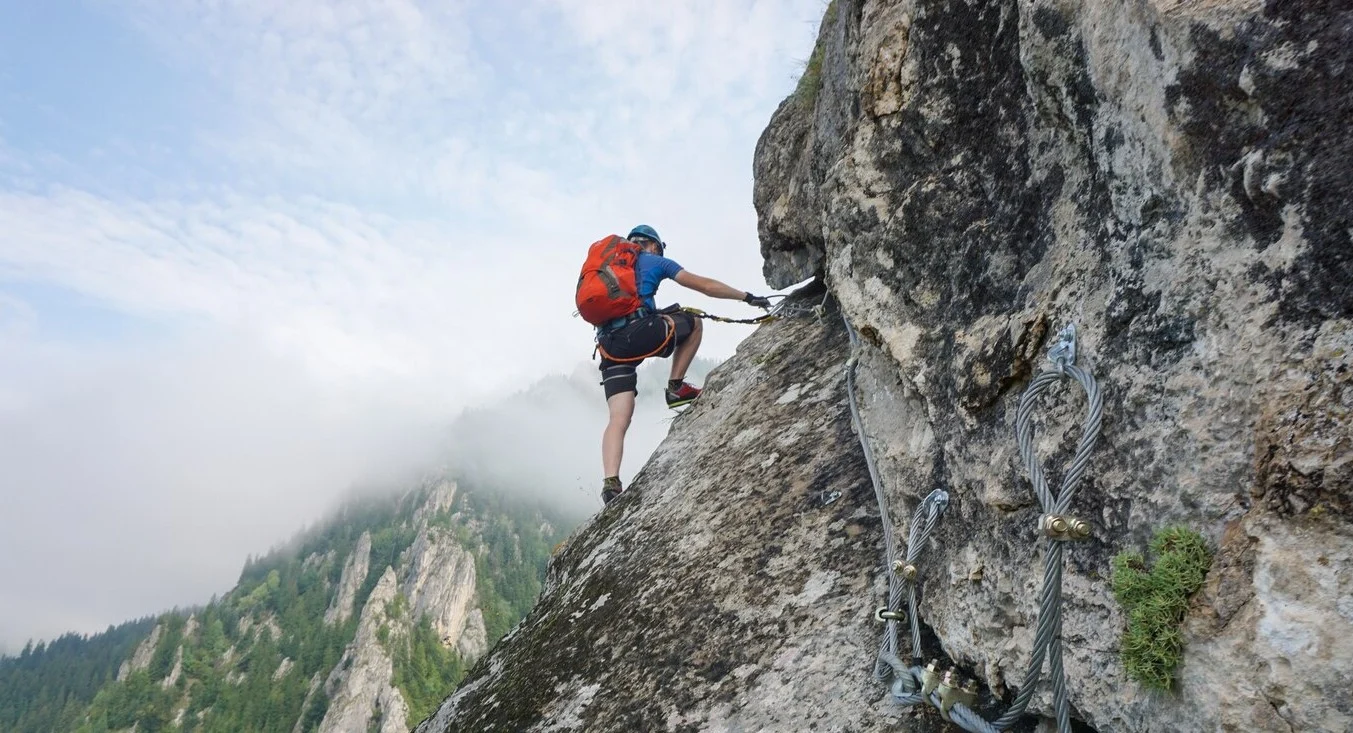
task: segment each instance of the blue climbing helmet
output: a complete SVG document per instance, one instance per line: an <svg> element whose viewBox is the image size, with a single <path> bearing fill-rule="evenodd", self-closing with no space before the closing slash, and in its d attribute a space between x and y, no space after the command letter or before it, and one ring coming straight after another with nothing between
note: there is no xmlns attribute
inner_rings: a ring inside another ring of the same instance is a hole
<svg viewBox="0 0 1353 733"><path fill-rule="evenodd" d="M661 251L665 252L666 243L660 237L654 228L644 223L633 228L625 238L632 241L636 237L643 237L651 240L655 242L659 245Z"/></svg>

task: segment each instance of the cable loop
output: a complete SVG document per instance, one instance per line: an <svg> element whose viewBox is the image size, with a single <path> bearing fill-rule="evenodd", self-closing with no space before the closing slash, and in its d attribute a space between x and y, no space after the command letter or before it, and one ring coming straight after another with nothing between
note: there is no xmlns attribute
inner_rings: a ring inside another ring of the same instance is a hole
<svg viewBox="0 0 1353 733"><path fill-rule="evenodd" d="M843 313L852 352L846 363L846 382L853 427L858 434L880 510L889 582L888 604L876 612L876 619L887 622L873 672L880 681L892 676L891 693L895 701L908 706L928 702L940 710L943 717L971 733L999 733L1012 727L1025 712L1042 677L1043 663L1047 660L1058 733L1070 733L1070 712L1062 655L1061 626L1061 590L1065 541L1088 538L1090 525L1070 515L1068 511L1087 470L1091 455L1100 435L1103 406L1099 386L1092 375L1076 365L1076 330L1074 324L1061 329L1048 355L1051 366L1033 378L1020 399L1016 411L1015 436L1020 455L1044 514L1040 518L1040 533L1052 540L1046 544L1042 589L1030 664L1015 700L1003 716L990 723L970 708L978 696L974 680L961 684L955 669L941 675L935 661L923 668L919 664L921 651L917 602L917 564L931 533L949 504L949 493L937 487L919 503L911 518L905 561L898 559L893 529L873 452L864 430L855 390L855 377L861 345L858 335ZM1054 493L1034 452L1032 414L1037 400L1049 387L1067 377L1080 384L1090 405L1081 427L1081 438L1058 490ZM914 666L904 667L898 656L897 627L903 593L907 601L906 619L910 626Z"/></svg>

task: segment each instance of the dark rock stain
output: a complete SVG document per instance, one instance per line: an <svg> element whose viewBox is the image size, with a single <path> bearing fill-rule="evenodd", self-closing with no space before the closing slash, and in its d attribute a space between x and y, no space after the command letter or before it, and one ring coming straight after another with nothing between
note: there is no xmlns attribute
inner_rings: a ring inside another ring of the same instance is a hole
<svg viewBox="0 0 1353 733"><path fill-rule="evenodd" d="M1297 205L1307 246L1302 256L1281 274L1287 288L1280 306L1283 321L1304 324L1353 315L1353 208L1353 137L1341 129L1353 115L1353 96L1347 92L1347 74L1353 67L1353 9L1338 0L1303 3L1269 0L1262 17L1244 23L1228 38L1198 24L1190 30L1198 61L1180 72L1178 84L1167 91L1176 124L1187 134L1196 156L1192 164L1214 183L1225 183L1241 213L1235 234L1251 236L1260 249L1274 242L1283 232L1282 209L1289 204ZM1294 63L1270 63L1272 54L1296 55ZM1242 73L1250 80L1252 95L1240 85Z"/></svg>

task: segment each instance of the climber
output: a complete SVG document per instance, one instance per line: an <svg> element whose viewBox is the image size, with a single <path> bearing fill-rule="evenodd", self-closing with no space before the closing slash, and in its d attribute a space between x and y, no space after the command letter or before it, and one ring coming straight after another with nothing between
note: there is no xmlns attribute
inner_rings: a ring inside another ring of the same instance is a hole
<svg viewBox="0 0 1353 733"><path fill-rule="evenodd" d="M634 280L640 307L628 315L599 325L596 331L603 390L608 404L609 420L603 435L602 452L604 476L602 499L607 504L624 490L619 477L624 440L634 412L637 394L637 367L645 358L673 358L665 397L667 405L674 408L689 404L700 395L701 390L685 381L686 372L699 348L702 332L700 320L676 305L658 311L654 299L659 285L665 278L712 298L739 300L756 307L770 308L770 299L732 288L719 281L691 273L664 256L666 245L652 226L638 225L630 231L625 240L639 245L640 252L634 264Z"/></svg>

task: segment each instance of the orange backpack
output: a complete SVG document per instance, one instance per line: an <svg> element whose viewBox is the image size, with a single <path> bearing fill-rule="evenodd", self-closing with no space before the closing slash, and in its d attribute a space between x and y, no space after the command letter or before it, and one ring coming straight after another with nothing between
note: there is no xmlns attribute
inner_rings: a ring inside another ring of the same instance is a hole
<svg viewBox="0 0 1353 733"><path fill-rule="evenodd" d="M576 304L580 315L589 323L599 326L615 319L630 315L642 306L637 290L636 265L640 251L640 246L617 235L610 235L590 245L587 257L582 267L576 290Z"/></svg>

